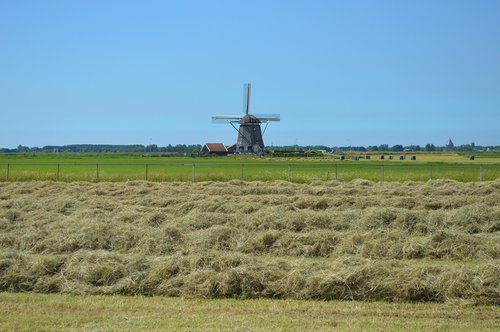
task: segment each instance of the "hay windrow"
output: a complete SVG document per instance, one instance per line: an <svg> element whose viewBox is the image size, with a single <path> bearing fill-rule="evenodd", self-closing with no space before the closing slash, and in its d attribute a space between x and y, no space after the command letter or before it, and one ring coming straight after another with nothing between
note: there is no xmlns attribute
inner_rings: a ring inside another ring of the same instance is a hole
<svg viewBox="0 0 500 332"><path fill-rule="evenodd" d="M314 182L309 185L284 182L246 182L234 180L227 182L181 183L154 183L139 181L121 183L55 182L11 182L0 185L0 290L90 294L139 294L215 298L230 297L243 298L356 299L407 301L446 301L457 298L482 303L500 304L500 182L468 183L439 180L422 183L389 183L379 184L364 180L348 182Z"/></svg>

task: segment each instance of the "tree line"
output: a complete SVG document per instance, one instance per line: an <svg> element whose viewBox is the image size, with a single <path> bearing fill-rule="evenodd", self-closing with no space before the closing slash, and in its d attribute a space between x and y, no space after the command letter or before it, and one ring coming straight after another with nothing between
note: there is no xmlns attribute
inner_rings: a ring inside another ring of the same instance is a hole
<svg viewBox="0 0 500 332"><path fill-rule="evenodd" d="M50 145L42 147L29 147L20 145L16 148L12 149L4 148L0 148L0 153L190 153L201 150L202 146L198 144L192 145L181 144L175 145L170 144L161 148L155 144L147 145L135 144L137 145L114 145L74 144L72 145L66 145L60 146Z"/></svg>
<svg viewBox="0 0 500 332"><path fill-rule="evenodd" d="M58 146L54 145L49 145L41 147L31 147L20 145L16 148L11 149L7 148L0 148L0 153L196 153L202 150L202 145L198 144L185 145L187 144L168 145L162 147L155 144L145 145L140 144L130 145L114 145L92 144L74 144ZM426 144L425 146L415 145L404 146L399 144L391 146L385 144L366 146L335 146L331 147L324 145L313 145L303 146L297 145L275 146L267 146L266 150L278 152L281 151L286 152L303 151L301 152L315 151L339 153L352 151L369 152L379 151L384 152L401 152L408 151L415 152L454 151L458 152L477 151L500 151L500 146L479 146L472 143L452 147L448 146L436 146L433 144Z"/></svg>
<svg viewBox="0 0 500 332"><path fill-rule="evenodd" d="M469 144L465 144L457 146L436 146L433 144L426 144L425 146L415 145L409 145L405 146L398 144L391 146L387 144L381 144L377 146L373 145L369 146L337 146L329 147L324 145L304 146L295 145L285 146L268 146L267 149L277 151L313 151L336 152L348 152L352 151L367 152L381 151L382 152L402 152L406 151L417 152L454 151L458 152L477 151L500 151L500 146L479 146L474 143Z"/></svg>

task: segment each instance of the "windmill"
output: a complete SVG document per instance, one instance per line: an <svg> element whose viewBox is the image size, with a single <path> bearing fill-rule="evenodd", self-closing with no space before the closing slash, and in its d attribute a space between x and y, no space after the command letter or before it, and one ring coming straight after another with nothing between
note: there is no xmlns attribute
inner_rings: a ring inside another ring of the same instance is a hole
<svg viewBox="0 0 500 332"><path fill-rule="evenodd" d="M218 115L212 116L212 121L215 123L228 123L239 133L235 147L235 153L253 153L263 155L265 150L263 138L269 122L275 122L280 121L280 114L250 114L250 106L251 84L249 83L244 85L244 96L243 115ZM261 124L265 124L264 131L261 130Z"/></svg>

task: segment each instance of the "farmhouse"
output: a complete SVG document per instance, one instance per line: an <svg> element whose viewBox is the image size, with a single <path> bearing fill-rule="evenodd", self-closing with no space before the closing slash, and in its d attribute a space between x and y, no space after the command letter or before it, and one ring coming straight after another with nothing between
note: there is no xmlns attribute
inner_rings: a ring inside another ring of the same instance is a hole
<svg viewBox="0 0 500 332"><path fill-rule="evenodd" d="M201 150L201 153L204 154L215 155L219 155L226 156L228 153L228 151L224 144L220 143L206 143Z"/></svg>

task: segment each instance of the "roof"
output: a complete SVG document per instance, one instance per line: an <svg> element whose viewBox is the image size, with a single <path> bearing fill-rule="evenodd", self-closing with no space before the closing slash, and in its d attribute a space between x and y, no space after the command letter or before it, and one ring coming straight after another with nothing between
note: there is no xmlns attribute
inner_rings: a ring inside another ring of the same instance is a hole
<svg viewBox="0 0 500 332"><path fill-rule="evenodd" d="M240 124L251 123L261 123L261 121L256 117L252 115L248 114L247 114L240 120Z"/></svg>
<svg viewBox="0 0 500 332"><path fill-rule="evenodd" d="M228 151L225 146L224 144L220 143L206 143L207 148L209 151L210 152L226 152Z"/></svg>

